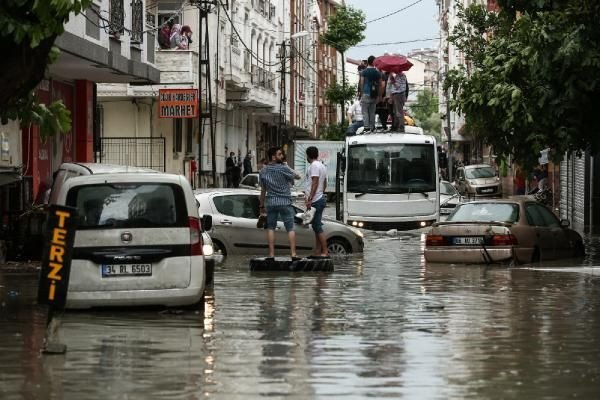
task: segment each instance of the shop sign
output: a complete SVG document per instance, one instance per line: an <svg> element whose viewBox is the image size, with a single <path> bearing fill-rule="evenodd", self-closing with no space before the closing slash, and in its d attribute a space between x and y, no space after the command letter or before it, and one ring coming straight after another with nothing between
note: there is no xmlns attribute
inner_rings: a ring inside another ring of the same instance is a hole
<svg viewBox="0 0 600 400"><path fill-rule="evenodd" d="M159 118L198 118L198 89L159 89Z"/></svg>

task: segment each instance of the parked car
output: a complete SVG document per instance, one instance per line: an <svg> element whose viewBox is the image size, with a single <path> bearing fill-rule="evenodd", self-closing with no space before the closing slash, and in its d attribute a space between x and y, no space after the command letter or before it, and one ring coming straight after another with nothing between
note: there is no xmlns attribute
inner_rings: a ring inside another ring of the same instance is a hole
<svg viewBox="0 0 600 400"><path fill-rule="evenodd" d="M169 174L137 172L99 172L103 168L97 167L94 174L74 177L64 181L55 196L56 204L71 206L77 209L78 225L75 239L67 302L67 308L87 308L97 306L126 306L149 305L174 306L194 306L203 304L205 281L205 268L202 239L197 204L190 186L185 177Z"/></svg>
<svg viewBox="0 0 600 400"><path fill-rule="evenodd" d="M440 215L448 215L463 201L462 197L455 187L448 181L440 181Z"/></svg>
<svg viewBox="0 0 600 400"><path fill-rule="evenodd" d="M585 249L581 235L568 227L570 223L566 220L560 220L547 207L524 196L519 196L504 200L481 200L459 205L445 222L435 222L426 237L425 258L428 262L459 263L488 263L514 260L523 263L585 255Z"/></svg>
<svg viewBox="0 0 600 400"><path fill-rule="evenodd" d="M250 173L243 178L239 184L239 188L246 189L256 190L260 190L260 184L259 173ZM292 188L291 194L294 202L299 201L304 201L304 193L300 190Z"/></svg>
<svg viewBox="0 0 600 400"><path fill-rule="evenodd" d="M228 255L235 254L267 254L268 246L264 230L256 227L259 215L259 194L256 190L236 189L221 189L206 191L199 190L195 192L196 198L200 204L199 211L201 215L211 215L213 223L209 233L213 241L216 250ZM330 254L344 254L362 252L364 247L363 234L360 230L329 219L324 219L324 232L327 238ZM295 226L298 253L308 253L313 249L314 235L310 225L302 225L298 218ZM287 235L282 222L278 222L276 233L276 248L285 251L288 247ZM301 208L294 206L296 213L304 213Z"/></svg>
<svg viewBox="0 0 600 400"><path fill-rule="evenodd" d="M476 164L457 168L455 186L461 195L469 197L486 197L502 196L502 188L500 179L497 175L495 170L490 165L484 164Z"/></svg>

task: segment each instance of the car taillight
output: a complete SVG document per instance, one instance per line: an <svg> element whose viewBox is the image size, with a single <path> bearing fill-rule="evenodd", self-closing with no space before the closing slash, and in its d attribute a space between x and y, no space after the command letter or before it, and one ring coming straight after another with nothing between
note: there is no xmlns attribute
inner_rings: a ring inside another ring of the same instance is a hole
<svg viewBox="0 0 600 400"><path fill-rule="evenodd" d="M426 238L426 246L440 246L444 245L444 237L440 235L427 235Z"/></svg>
<svg viewBox="0 0 600 400"><path fill-rule="evenodd" d="M492 236L491 245L494 246L507 246L516 245L518 244L517 240L515 236L511 234L507 234L505 235L494 235Z"/></svg>
<svg viewBox="0 0 600 400"><path fill-rule="evenodd" d="M201 232L201 228L199 219L193 217L189 217L190 240L191 246L191 255L194 256L203 255L202 246L203 248Z"/></svg>

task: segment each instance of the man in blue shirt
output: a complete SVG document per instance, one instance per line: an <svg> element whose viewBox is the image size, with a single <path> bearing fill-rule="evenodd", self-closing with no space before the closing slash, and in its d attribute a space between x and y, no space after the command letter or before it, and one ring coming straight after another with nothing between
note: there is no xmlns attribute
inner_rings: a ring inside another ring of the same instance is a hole
<svg viewBox="0 0 600 400"><path fill-rule="evenodd" d="M295 179L300 179L299 175L284 163L285 156L283 150L279 147L274 147L269 149L267 155L269 163L264 166L260 172L261 195L260 196L260 212L262 217L266 209L266 219L267 237L269 248L269 258L275 257L275 231L277 224L278 216L282 220L287 231L290 248L290 255L294 261L296 258L296 241L294 229L294 211L292 204L291 187Z"/></svg>
<svg viewBox="0 0 600 400"><path fill-rule="evenodd" d="M361 104L363 116L364 129L364 133L372 132L375 131L375 122L376 104L381 101L383 92L382 75L373 65L375 58L374 56L370 56L367 61L367 68L362 71L359 84L361 90L359 94L361 97Z"/></svg>

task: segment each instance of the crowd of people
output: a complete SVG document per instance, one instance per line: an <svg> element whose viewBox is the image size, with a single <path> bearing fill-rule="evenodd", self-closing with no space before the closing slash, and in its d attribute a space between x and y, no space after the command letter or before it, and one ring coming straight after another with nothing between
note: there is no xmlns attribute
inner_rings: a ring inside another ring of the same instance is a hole
<svg viewBox="0 0 600 400"><path fill-rule="evenodd" d="M189 46L192 42L192 31L189 25L174 24L170 19L163 24L158 33L158 41L160 48L166 50L170 49L181 50L188 50Z"/></svg>
<svg viewBox="0 0 600 400"><path fill-rule="evenodd" d="M378 116L381 124L381 129L385 131L388 129L388 117L392 116L391 131L404 132L404 108L409 92L409 86L406 76L403 72L398 73L379 71L374 65L375 57L371 56L357 68L360 75L357 97L348 110L348 118L350 122L347 132L347 136L354 136L359 128L364 127L363 133L376 132L376 116Z"/></svg>

